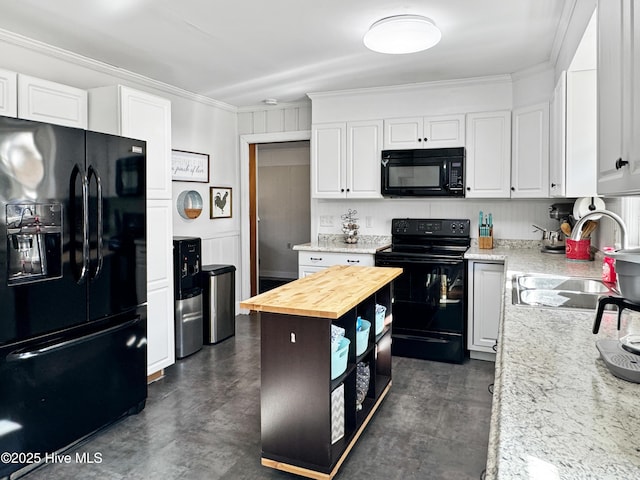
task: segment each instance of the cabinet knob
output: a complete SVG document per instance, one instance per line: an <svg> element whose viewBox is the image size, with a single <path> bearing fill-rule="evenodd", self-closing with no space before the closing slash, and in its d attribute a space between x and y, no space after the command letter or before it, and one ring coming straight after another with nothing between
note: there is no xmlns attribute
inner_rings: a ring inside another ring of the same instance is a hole
<svg viewBox="0 0 640 480"><path fill-rule="evenodd" d="M558 184L552 183L551 184L551 188L555 188L557 185Z"/></svg>
<svg viewBox="0 0 640 480"><path fill-rule="evenodd" d="M511 187L511 191L515 191L515 187Z"/></svg>
<svg viewBox="0 0 640 480"><path fill-rule="evenodd" d="M615 163L615 167L618 171L620 169L629 163L628 161L622 160L622 158L619 158Z"/></svg>
<svg viewBox="0 0 640 480"><path fill-rule="evenodd" d="M422 142L422 138L418 138L418 142Z"/></svg>
<svg viewBox="0 0 640 480"><path fill-rule="evenodd" d="M470 187L466 187L466 190L469 191L472 189Z"/></svg>
<svg viewBox="0 0 640 480"><path fill-rule="evenodd" d="M348 188L345 190L348 192L350 192L350 189Z"/></svg>
<svg viewBox="0 0 640 480"><path fill-rule="evenodd" d="M343 188L340 190L342 194L343 192L344 194L345 189Z"/></svg>
<svg viewBox="0 0 640 480"><path fill-rule="evenodd" d="M428 140L427 136L426 138L425 136L424 141L427 142Z"/></svg>

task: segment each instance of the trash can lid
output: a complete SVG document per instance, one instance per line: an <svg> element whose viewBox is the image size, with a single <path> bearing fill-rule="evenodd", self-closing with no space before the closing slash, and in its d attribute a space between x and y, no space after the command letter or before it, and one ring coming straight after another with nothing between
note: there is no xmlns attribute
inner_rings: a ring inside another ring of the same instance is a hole
<svg viewBox="0 0 640 480"><path fill-rule="evenodd" d="M236 271L236 267L233 265L219 264L211 264L202 266L202 272L205 272L210 275L219 275L225 273L232 272Z"/></svg>

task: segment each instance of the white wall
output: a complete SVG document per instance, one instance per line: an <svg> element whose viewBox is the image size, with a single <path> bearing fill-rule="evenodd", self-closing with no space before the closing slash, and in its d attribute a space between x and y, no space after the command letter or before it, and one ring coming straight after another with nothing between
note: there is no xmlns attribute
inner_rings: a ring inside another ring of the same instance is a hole
<svg viewBox="0 0 640 480"><path fill-rule="evenodd" d="M559 229L559 222L549 218L549 206L554 203L560 203L561 199L510 199L506 200L490 199L464 199L436 198L432 199L415 199L354 200L347 202L328 200L318 200L317 209L319 216L330 219L334 226L325 226L318 220L318 233L327 234L340 234L340 218L349 208L357 210L361 226L360 235L391 235L391 219L408 217L419 218L467 218L471 220L472 230L472 237L477 238L478 212L493 213L494 229L494 237L502 239L514 239L537 240L541 238L541 233L533 230L532 223L548 229ZM366 227L367 217L371 217L371 228Z"/></svg>

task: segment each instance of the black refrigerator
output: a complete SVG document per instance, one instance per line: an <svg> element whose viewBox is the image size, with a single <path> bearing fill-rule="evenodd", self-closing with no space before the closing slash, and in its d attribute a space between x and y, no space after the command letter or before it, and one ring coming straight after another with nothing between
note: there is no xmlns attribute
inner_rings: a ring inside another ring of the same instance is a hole
<svg viewBox="0 0 640 480"><path fill-rule="evenodd" d="M146 377L146 243L145 142L106 134L0 116L0 452L40 454L57 451L127 414L137 413L144 408L147 394ZM0 477L7 476L35 458L15 456L17 463L0 462Z"/></svg>

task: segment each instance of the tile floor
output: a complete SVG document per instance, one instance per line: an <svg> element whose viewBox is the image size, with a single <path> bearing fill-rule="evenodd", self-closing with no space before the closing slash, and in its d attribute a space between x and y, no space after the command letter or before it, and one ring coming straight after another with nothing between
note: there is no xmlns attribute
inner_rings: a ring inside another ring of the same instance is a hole
<svg viewBox="0 0 640 480"><path fill-rule="evenodd" d="M226 480L292 480L300 477L260 466L260 399L259 324L256 316L237 316L237 335L215 346L206 346L199 352L167 369L165 377L149 386L147 406L139 415L126 418L96 434L67 452L73 456L71 464L49 464L28 473L24 480L66 479L133 480L145 479ZM393 357L393 388L334 479L339 480L399 480L480 479L486 461L491 403L491 396L487 388L493 381L494 363L471 360L462 365L456 365ZM102 457L100 463L75 462L76 453Z"/></svg>

